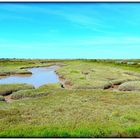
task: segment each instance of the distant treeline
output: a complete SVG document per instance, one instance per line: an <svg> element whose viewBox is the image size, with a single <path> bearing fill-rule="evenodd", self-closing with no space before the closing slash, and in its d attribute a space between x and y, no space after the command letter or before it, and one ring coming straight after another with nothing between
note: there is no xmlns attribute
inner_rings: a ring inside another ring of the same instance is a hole
<svg viewBox="0 0 140 140"><path fill-rule="evenodd" d="M113 63L111 62L115 63L113 62L120 64L135 64L140 63L140 59L24 59L10 58L0 58L0 62L33 62L31 63L36 62L44 63L51 62L58 62L73 61L77 60L81 61L96 62L108 62Z"/></svg>

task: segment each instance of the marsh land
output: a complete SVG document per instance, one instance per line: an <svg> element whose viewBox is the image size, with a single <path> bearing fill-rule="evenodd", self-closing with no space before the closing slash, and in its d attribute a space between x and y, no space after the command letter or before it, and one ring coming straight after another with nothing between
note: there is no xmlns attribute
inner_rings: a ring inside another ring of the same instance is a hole
<svg viewBox="0 0 140 140"><path fill-rule="evenodd" d="M140 137L140 60L100 60L96 59L90 60L44 60L38 59L34 60L24 59L0 59L0 131L0 137ZM36 68L43 69L42 73L44 74L42 77L34 75ZM28 82L29 79L34 77L36 78L31 80L41 84L37 85L32 82ZM10 83L2 81L12 77L13 78L10 82ZM45 73L49 75L53 74L52 77L45 77ZM54 68L50 74L48 69L53 67ZM16 83L18 78L20 79L18 83ZM15 81L16 78L16 82L11 82L12 80ZM46 83L43 81L46 78Z"/></svg>

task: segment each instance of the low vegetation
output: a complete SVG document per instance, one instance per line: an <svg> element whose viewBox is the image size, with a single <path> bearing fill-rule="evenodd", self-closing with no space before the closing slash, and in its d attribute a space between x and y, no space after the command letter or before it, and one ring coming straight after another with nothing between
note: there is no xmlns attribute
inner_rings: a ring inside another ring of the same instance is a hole
<svg viewBox="0 0 140 140"><path fill-rule="evenodd" d="M22 84L18 83L20 84L16 83L18 84L1 84L0 87L0 95L4 95L3 96L11 94L14 92L20 90L31 89L35 88L31 85L29 84Z"/></svg>
<svg viewBox="0 0 140 140"><path fill-rule="evenodd" d="M131 74L128 74L129 71L124 69L125 68L117 67L111 67L111 64L107 65L109 64L103 63L93 62L83 61L85 62L80 61L76 61L74 62L66 62L67 66L63 67L62 68L57 70L57 72L59 75L61 80L63 80L66 88L81 89L106 89L110 87L115 84L116 85L122 84L123 82L130 81L140 80L140 76L135 75L138 73L132 71Z"/></svg>
<svg viewBox="0 0 140 140"><path fill-rule="evenodd" d="M5 101L5 98L2 96L0 96L0 101Z"/></svg>
<svg viewBox="0 0 140 140"><path fill-rule="evenodd" d="M128 81L130 82L126 82L122 84L119 86L119 90L124 91L140 91L140 81Z"/></svg>
<svg viewBox="0 0 140 140"><path fill-rule="evenodd" d="M4 86L0 84L0 95L5 95L9 94L12 99L12 102L6 102L4 96L0 96L0 137L140 137L140 88L140 69L138 64L140 60L135 60L135 63L119 62L118 64L118 60L47 60L2 60L0 67L1 72L4 68L7 72L18 68L22 70L22 68L40 65L47 65L58 64L63 66L56 70L61 80L61 83L44 85L35 89L32 85L22 84L13 84Z"/></svg>
<svg viewBox="0 0 140 140"><path fill-rule="evenodd" d="M47 84L49 85L44 85L36 89L21 90L18 91L13 93L11 96L11 98L15 100L25 98L34 97L45 96L49 94L51 93L49 92L51 92L53 88L58 91L60 88L60 84Z"/></svg>
<svg viewBox="0 0 140 140"><path fill-rule="evenodd" d="M0 103L0 137L139 137L140 131L140 126L139 128L140 120L140 94L138 93L115 92L99 90L73 90L59 89L52 88L48 96L43 96L35 98L31 98L24 100L16 100L9 104L7 103Z"/></svg>

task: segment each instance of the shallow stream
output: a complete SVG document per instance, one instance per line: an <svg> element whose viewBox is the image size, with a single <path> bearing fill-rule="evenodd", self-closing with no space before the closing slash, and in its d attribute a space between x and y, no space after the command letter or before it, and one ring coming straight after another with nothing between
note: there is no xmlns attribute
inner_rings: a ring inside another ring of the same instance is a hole
<svg viewBox="0 0 140 140"><path fill-rule="evenodd" d="M32 72L32 75L27 75L29 76L25 75L24 76L22 75L23 76L18 75L17 77L17 75L13 75L0 79L0 84L4 84L19 83L26 83L34 85L36 87L38 87L45 84L51 83L55 83L59 82L59 78L57 74L56 75L55 70L59 67L57 66L51 66L49 67L30 68L26 69L31 72Z"/></svg>

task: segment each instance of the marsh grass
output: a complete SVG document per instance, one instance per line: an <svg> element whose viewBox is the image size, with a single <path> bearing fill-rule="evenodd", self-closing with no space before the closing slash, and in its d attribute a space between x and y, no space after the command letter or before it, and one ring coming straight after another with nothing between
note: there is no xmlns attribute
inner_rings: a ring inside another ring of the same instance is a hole
<svg viewBox="0 0 140 140"><path fill-rule="evenodd" d="M35 87L29 84L26 84L22 83L24 84L18 83L14 83L16 84L1 84L0 87L0 95L4 95L3 96L11 94L13 94L11 93L19 90L32 89Z"/></svg>
<svg viewBox="0 0 140 140"><path fill-rule="evenodd" d="M136 66L128 66L119 64L115 64L112 62L94 61L72 60L67 61L62 61L63 67L57 69L57 72L64 81L66 85L67 84L72 88L61 88L60 84L50 84L42 86L36 89L27 89L14 92L11 96L14 100L10 103L4 102L0 102L0 137L140 137L140 91L131 92L127 92L123 91L115 92L108 90L104 90L106 84L108 86L115 84L118 85L131 81L139 81L139 77L138 75L139 67L136 71ZM13 61L9 62L7 61L2 63L2 65L13 69L19 67L27 66L25 61L18 62L14 62L17 66L12 66ZM35 65L42 62L45 66L46 62L45 60L36 60L34 61L28 61L29 65L28 66Z"/></svg>
<svg viewBox="0 0 140 140"><path fill-rule="evenodd" d="M24 90L20 90L16 92L13 92L11 96L11 98L16 100L19 99L33 97L45 96L49 94L53 89L54 87L57 91L58 90L62 87L61 86L58 82L58 84L50 84L44 85L36 89L30 89Z"/></svg>
<svg viewBox="0 0 140 140"><path fill-rule="evenodd" d="M101 63L94 62L90 63L88 62L77 61L73 62L67 62L67 66L64 67L57 70L57 72L61 78L62 76L65 81L64 83L66 88L68 86L66 85L71 85L71 88L76 89L105 89L110 87L115 84L116 85L122 84L124 82L131 81L140 80L140 78L138 75L138 73L134 72L131 71L131 74L127 74L130 72L128 70L124 70L124 68L116 66L112 67L111 68L111 64ZM67 82L68 80L69 82L69 83Z"/></svg>
<svg viewBox="0 0 140 140"><path fill-rule="evenodd" d="M128 81L130 82L126 82L122 84L119 86L119 90L124 91L140 91L140 81Z"/></svg>
<svg viewBox="0 0 140 140"><path fill-rule="evenodd" d="M36 98L31 98L24 100L18 100L13 102L9 104L6 103L0 104L0 117L1 115L0 124L1 122L0 131L0 137L139 137L140 131L140 126L139 128L140 120L140 106L139 99L140 101L140 96L139 92L131 93L127 92L118 92L118 93L100 90L70 90L54 88L50 87L50 91L49 96L44 96Z"/></svg>

